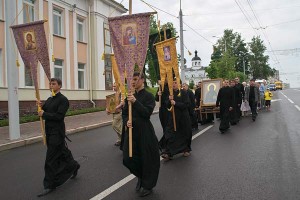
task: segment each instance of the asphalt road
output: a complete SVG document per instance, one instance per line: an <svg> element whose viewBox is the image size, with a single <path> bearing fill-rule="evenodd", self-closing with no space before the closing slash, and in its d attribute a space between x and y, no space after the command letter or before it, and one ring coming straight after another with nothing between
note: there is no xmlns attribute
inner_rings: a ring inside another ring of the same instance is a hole
<svg viewBox="0 0 300 200"><path fill-rule="evenodd" d="M256 121L252 122L251 117L244 117L238 125L232 127L228 133L220 134L218 130L219 123L218 119L214 124L200 126L200 131L211 125L214 126L192 141L192 155L186 158L179 155L174 160L167 162L162 161L158 183L151 195L142 199L159 200L216 200L220 199L237 200L243 199L256 200L264 199L279 200L300 200L300 90L289 89L275 92L270 112L260 111ZM116 136L110 125L71 136L72 143L68 146L72 150L74 157L80 162L81 166L77 179L69 181L49 195L42 198L36 198L37 194L42 191L43 170L46 148L41 144L36 144L11 150L0 152L0 200L31 200L35 199L56 200L62 199L67 200L89 200L129 175L129 171L122 165L122 153L114 144ZM128 200L141 199L135 192L134 188L137 180L135 178L122 186L103 199ZM158 138L161 138L161 129L157 114L152 116L152 121L155 127Z"/></svg>

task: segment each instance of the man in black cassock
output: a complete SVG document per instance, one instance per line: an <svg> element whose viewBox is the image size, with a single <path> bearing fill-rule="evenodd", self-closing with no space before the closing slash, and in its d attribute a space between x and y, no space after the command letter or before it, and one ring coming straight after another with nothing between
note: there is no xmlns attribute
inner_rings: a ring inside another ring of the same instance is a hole
<svg viewBox="0 0 300 200"><path fill-rule="evenodd" d="M129 93L127 98L125 101L125 105L122 113L126 129L124 133L123 151L123 164L129 169L131 173L138 177L138 181L136 186L136 190L140 196L147 196L152 192L152 188L156 185L158 177L160 165L160 159L158 141L152 124L150 118L155 107L155 100L153 95L144 89L144 74L134 73L132 82L131 83L133 90L135 87L135 93ZM130 159L129 154L129 128L132 127L132 142L133 146L132 151L133 155ZM128 102L132 102L132 124L128 120Z"/></svg>
<svg viewBox="0 0 300 200"><path fill-rule="evenodd" d="M186 83L184 83L182 89L187 92L187 93L189 97L190 102L189 109L188 107L191 122L192 130L198 130L198 124L197 117L195 111L195 97L194 93L190 90L188 84Z"/></svg>
<svg viewBox="0 0 300 200"><path fill-rule="evenodd" d="M251 109L252 116L252 120L255 121L257 116L257 104L260 98L259 94L260 94L258 87L255 86L255 79L251 79L250 82L250 87L246 87L245 92L245 101L248 101Z"/></svg>
<svg viewBox="0 0 300 200"><path fill-rule="evenodd" d="M192 132L191 123L189 115L189 107L190 101L187 92L183 90L179 90L178 84L176 78L173 82L173 96L169 95L169 100L165 103L169 109L173 104L175 111L176 127L176 131L174 130L173 117L172 112L174 111L169 112L168 122L164 136L165 142L164 141L165 146L163 148L162 157L166 160L170 160L174 154L175 155L182 152L185 157L190 155L191 148Z"/></svg>
<svg viewBox="0 0 300 200"><path fill-rule="evenodd" d="M224 84L222 88L219 90L216 103L216 107L219 107L220 105L220 117L221 121L220 124L219 129L221 132L222 133L226 132L229 129L230 125L229 123L230 119L230 113L233 109L234 103L234 92L233 88L229 87L229 82L230 81L226 80L222 83Z"/></svg>
<svg viewBox="0 0 300 200"><path fill-rule="evenodd" d="M43 106L41 111L37 114L45 119L45 127L47 146L47 150L45 164L44 168L45 172L45 175L43 183L44 187L44 191L37 196L41 197L53 191L57 187L61 185L71 178L75 178L80 167L80 165L74 159L71 152L68 148L65 139L65 125L64 121L65 115L69 107L69 101L60 91L62 84L61 80L57 78L52 78L50 81L50 88L56 95L48 98ZM41 101L36 103L41 106Z"/></svg>
<svg viewBox="0 0 300 200"><path fill-rule="evenodd" d="M169 96L169 91L167 81L164 85L164 91L159 91L159 88L157 91L155 98L156 101L159 102L159 96L161 96L161 105L159 109L159 117L163 131L164 133L167 122L168 112L167 107L165 103ZM159 86L161 84L160 80L159 82Z"/></svg>
<svg viewBox="0 0 300 200"><path fill-rule="evenodd" d="M236 81L235 80L231 80L230 82L230 86L234 91L234 100L233 109L230 113L230 123L231 125L235 125L239 122L240 118L240 103L242 100L241 93L239 89L236 85Z"/></svg>
<svg viewBox="0 0 300 200"><path fill-rule="evenodd" d="M236 87L238 88L240 92L240 97L242 98L238 99L238 102L241 106L243 99L244 101L245 93L244 85L240 83L240 81L239 77L236 77L235 79L236 83ZM239 110L239 114L241 117L242 113L240 110L240 107L238 108Z"/></svg>

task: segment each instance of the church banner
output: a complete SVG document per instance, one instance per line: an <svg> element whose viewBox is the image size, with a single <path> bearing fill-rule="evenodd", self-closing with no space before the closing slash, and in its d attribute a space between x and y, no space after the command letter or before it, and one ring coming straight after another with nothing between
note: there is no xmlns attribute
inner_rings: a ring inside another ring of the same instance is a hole
<svg viewBox="0 0 300 200"><path fill-rule="evenodd" d="M118 68L115 57L112 53L111 56L111 61L112 65L113 77L114 75L115 82L119 84L119 87L121 91L122 99L125 99L126 93L125 85L121 82L120 77L120 76ZM126 74L125 77L126 79Z"/></svg>
<svg viewBox="0 0 300 200"><path fill-rule="evenodd" d="M169 39L155 44L159 62L160 69L160 73L162 85L163 86L165 81L163 77L167 76L169 89L170 89L170 92L173 91L172 84L173 86L173 70L180 89L180 78L178 66L177 52L176 49L176 37Z"/></svg>
<svg viewBox="0 0 300 200"><path fill-rule="evenodd" d="M36 91L38 90L38 84L37 71L38 61L40 62L49 81L51 77L50 68L50 64L48 50L47 41L45 32L44 27L44 20L23 24L11 26L17 46L25 66L25 67L30 68L31 73L34 83Z"/></svg>
<svg viewBox="0 0 300 200"><path fill-rule="evenodd" d="M135 14L108 18L112 44L115 57L118 68L119 69L120 79L123 85L125 85L125 75L126 73L127 87L130 91L131 88L131 82L136 64L138 67L140 73L144 66L147 53L148 44L150 27L150 15L154 13L142 13L140 14Z"/></svg>

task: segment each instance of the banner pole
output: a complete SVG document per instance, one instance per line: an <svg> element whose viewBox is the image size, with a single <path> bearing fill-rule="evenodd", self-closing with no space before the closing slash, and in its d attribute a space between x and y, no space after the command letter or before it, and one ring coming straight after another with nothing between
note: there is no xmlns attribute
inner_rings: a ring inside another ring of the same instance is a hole
<svg viewBox="0 0 300 200"><path fill-rule="evenodd" d="M40 123L42 136L43 140L43 144L46 145L46 139L44 126L44 122L42 117L40 115L39 119L40 117ZM39 103L40 101L40 96L38 88L38 84L36 87L36 97L38 101ZM40 105L38 105L38 110L36 111L40 112L42 109Z"/></svg>
<svg viewBox="0 0 300 200"><path fill-rule="evenodd" d="M132 127L130 127L129 130L129 157L132 158ZM132 103L130 102L128 102L129 110L129 121L132 125ZM133 14L132 13L132 0L129 0L129 15ZM132 94L131 90L130 93Z"/></svg>

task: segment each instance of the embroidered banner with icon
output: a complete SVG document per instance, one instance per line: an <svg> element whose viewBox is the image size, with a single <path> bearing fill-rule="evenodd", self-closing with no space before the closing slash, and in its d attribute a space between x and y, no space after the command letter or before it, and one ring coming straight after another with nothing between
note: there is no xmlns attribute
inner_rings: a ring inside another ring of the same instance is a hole
<svg viewBox="0 0 300 200"><path fill-rule="evenodd" d="M35 89L38 90L38 82L37 71L38 61L40 62L49 81L51 77L50 69L50 65L48 49L46 36L44 28L44 20L23 24L11 26L17 46L25 66L30 69L32 78L35 86Z"/></svg>
<svg viewBox="0 0 300 200"><path fill-rule="evenodd" d="M178 66L177 52L176 49L176 38L171 38L155 44L159 62L161 80L162 84L162 88L164 86L165 80L166 75L168 80L169 90L171 91L174 89L172 88L173 82L173 71L174 73L180 88L180 78Z"/></svg>
<svg viewBox="0 0 300 200"><path fill-rule="evenodd" d="M153 13L143 13L139 14L135 14L108 18L112 44L115 57L116 61L119 71L121 83L125 86L125 75L126 73L127 87L130 91L131 88L131 82L133 75L135 66L137 65L140 72L141 72L144 66L147 53L148 44L150 27L150 15Z"/></svg>

